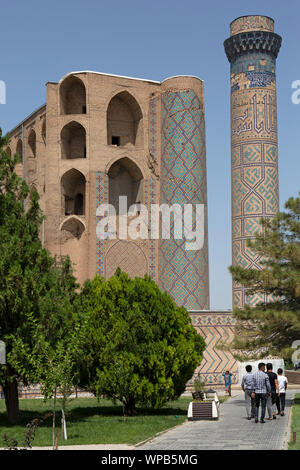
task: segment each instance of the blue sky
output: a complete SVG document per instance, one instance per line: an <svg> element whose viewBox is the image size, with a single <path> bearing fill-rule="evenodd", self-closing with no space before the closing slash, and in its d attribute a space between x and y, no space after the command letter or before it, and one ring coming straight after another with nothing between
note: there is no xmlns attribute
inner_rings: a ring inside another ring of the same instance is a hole
<svg viewBox="0 0 300 470"><path fill-rule="evenodd" d="M291 196L296 196L299 190L300 162L300 105L291 104L292 82L300 79L300 56L299 52L300 36L300 0L291 0L287 2L254 0L250 1L152 0L84 0L26 0L1 1L1 65L0 80L5 81L7 89L7 103L0 106L0 125L5 133L34 110L45 102L45 82L58 80L68 72L76 70L90 70L162 81L169 76L184 74L199 76L205 83L206 131L208 189L210 277L211 309L231 308L231 278L227 268L231 263L230 166L230 117L229 66L223 48L223 42L229 35L229 24L235 17L251 14L262 14L275 18L275 31L284 38L277 62L280 207Z"/></svg>

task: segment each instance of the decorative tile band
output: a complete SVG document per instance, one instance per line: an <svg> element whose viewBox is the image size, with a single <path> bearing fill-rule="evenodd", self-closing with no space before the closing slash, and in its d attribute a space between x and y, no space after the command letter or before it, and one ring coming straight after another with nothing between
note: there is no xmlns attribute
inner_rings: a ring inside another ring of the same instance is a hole
<svg viewBox="0 0 300 470"><path fill-rule="evenodd" d="M259 73L263 72L274 73L276 72L276 60L271 56L267 54L263 53L256 52L255 54L251 53L246 53L236 58L234 62L231 63L231 73L237 74L240 73L245 73L251 71Z"/></svg>
<svg viewBox="0 0 300 470"><path fill-rule="evenodd" d="M101 204L108 203L108 176L104 172L100 171L96 173L96 208ZM105 274L105 270L104 249L104 241L96 239L96 273L104 278ZM101 218L96 216L96 225Z"/></svg>
<svg viewBox="0 0 300 470"><path fill-rule="evenodd" d="M269 17L258 15L246 15L248 16L243 16L236 19L231 23L230 30L231 35L233 35L244 32L257 30L260 31L262 30L272 32L274 31L274 20Z"/></svg>
<svg viewBox="0 0 300 470"><path fill-rule="evenodd" d="M157 139L158 127L158 120L157 109L158 99L157 97L150 99L149 110L149 148L150 152L157 161L158 159Z"/></svg>
<svg viewBox="0 0 300 470"><path fill-rule="evenodd" d="M167 92L162 96L162 144L160 192L160 203L172 205L178 203L182 208L184 204L203 204L207 204L205 137L205 129L204 116L198 98L192 90L187 91ZM159 248L159 286L171 295L177 304L182 305L189 309L199 309L208 308L209 302L208 257L207 228L207 210L205 216L205 241L202 250L190 251L185 250L185 239L176 240L172 237L168 240L161 240ZM172 219L171 234L173 233L174 222Z"/></svg>
<svg viewBox="0 0 300 470"><path fill-rule="evenodd" d="M156 240L149 239L148 244L148 257L149 275L155 282L157 279L157 256L156 252L157 242ZM145 183L144 187L145 189L145 203L148 207L148 214L150 214L149 208L151 204L155 204L157 201L157 181L151 178L149 179L145 179Z"/></svg>

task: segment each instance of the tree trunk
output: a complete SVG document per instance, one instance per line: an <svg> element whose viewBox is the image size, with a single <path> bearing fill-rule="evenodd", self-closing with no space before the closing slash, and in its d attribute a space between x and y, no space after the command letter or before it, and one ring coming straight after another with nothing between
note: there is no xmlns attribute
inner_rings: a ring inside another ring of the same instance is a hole
<svg viewBox="0 0 300 470"><path fill-rule="evenodd" d="M18 422L19 418L19 407L18 386L16 378L12 381L6 380L3 386L3 389L5 398L6 408L8 420L10 424L15 424Z"/></svg>
<svg viewBox="0 0 300 470"><path fill-rule="evenodd" d="M129 416L132 416L137 414L135 407L135 401L133 397L129 397L125 404L125 414Z"/></svg>

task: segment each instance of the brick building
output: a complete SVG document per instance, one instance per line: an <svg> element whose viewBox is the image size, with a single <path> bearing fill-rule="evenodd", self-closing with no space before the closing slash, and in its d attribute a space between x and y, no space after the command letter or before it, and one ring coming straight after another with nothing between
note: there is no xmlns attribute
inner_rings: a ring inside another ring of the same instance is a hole
<svg viewBox="0 0 300 470"><path fill-rule="evenodd" d="M46 83L46 102L11 131L8 152L21 154L22 161L17 170L26 180L31 188L37 188L41 198L41 208L46 216L41 235L45 247L59 256L70 255L79 283L98 274L109 279L118 266L132 277L147 274L180 305L184 305L189 310L194 326L204 336L207 346L200 371L210 385L223 384L222 374L226 368L231 370L234 382L238 382L238 366L230 352L220 351L216 346L219 340L231 341L234 333L234 321L231 311L209 311L209 282L204 92L203 80L189 76L172 77L160 82L85 71L69 73L57 83ZM278 208L278 176L275 62L282 38L274 33L274 22L270 18L258 16L245 16L231 23L231 37L225 41L225 51L231 64L232 160L232 210L233 264L259 268L259 262L245 244L257 231L259 217L273 216ZM174 238L174 219L171 223L171 238L167 239L121 237L118 228L116 238L99 239L96 229L103 216L97 209L103 204L113 204L119 221L123 214L118 207L118 198L127 195L128 204L143 204L148 208L153 204L204 205L204 244L200 250L185 250L185 239ZM241 306L246 302L255 303L258 299L248 299L241 286L233 286L233 304Z"/></svg>
<svg viewBox="0 0 300 470"><path fill-rule="evenodd" d="M81 283L97 273L107 278L113 275L118 266L132 276L143 276L146 272L165 290L171 294L176 302L194 310L209 308L206 173L204 100L203 83L199 78L182 76L168 79L161 83L157 82L91 72L77 72L69 74L58 83L47 83L47 102L11 131L9 153L18 152L22 157L23 164L19 165L18 172L23 175L31 188L36 187L41 197L41 207L46 217L42 233L44 245L55 255L70 255L78 279ZM171 236L170 240L136 239L115 239L99 240L96 235L96 227L101 217L95 214L100 204L112 203L118 210L118 197L125 194L128 199L128 205L142 203L148 206L155 203L166 204L203 204L205 208L205 237L203 249L195 251L186 251L184 247L185 239L178 240Z"/></svg>

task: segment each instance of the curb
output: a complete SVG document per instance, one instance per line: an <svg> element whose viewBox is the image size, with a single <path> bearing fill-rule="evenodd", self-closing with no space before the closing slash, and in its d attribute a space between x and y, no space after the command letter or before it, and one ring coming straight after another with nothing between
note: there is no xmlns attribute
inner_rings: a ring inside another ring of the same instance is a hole
<svg viewBox="0 0 300 470"><path fill-rule="evenodd" d="M282 450L288 450L289 444L290 439L292 430L291 431L292 417L293 412L292 412L294 404L295 392L293 392L292 401L289 411L288 421L287 425L287 429L285 433L282 446Z"/></svg>

